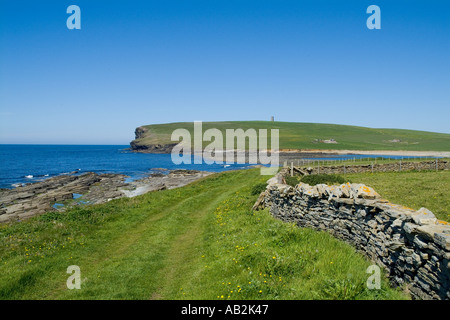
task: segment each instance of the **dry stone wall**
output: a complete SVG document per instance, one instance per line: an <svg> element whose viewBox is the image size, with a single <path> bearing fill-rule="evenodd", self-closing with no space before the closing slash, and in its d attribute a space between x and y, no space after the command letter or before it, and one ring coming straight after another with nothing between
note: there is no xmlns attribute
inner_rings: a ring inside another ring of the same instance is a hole
<svg viewBox="0 0 450 320"><path fill-rule="evenodd" d="M380 266L384 267L393 285L406 285L414 299L450 299L450 225L444 221L437 220L432 212L424 208L417 211L406 207L394 204L381 198L372 188L361 184L345 184L338 186L319 185L313 186L302 183L294 187L285 184L281 173L269 180L261 205L269 208L272 215L282 220L295 223L299 226L328 231L336 237L351 244Z"/></svg>
<svg viewBox="0 0 450 320"><path fill-rule="evenodd" d="M293 167L294 174L299 174L303 175L312 174L345 174L369 172L382 172L409 171L414 170L418 171L441 170L450 170L450 161L439 159L434 160L424 161L400 161L393 163L376 163L364 165L318 165L310 164L309 166ZM288 167L296 162L292 162L286 161L284 166Z"/></svg>

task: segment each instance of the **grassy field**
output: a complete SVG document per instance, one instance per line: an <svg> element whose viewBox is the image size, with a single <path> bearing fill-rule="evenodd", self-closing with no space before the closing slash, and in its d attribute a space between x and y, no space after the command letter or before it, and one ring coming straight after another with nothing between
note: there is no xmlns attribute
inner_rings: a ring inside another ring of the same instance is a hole
<svg viewBox="0 0 450 320"><path fill-rule="evenodd" d="M324 149L347 150L397 150L420 151L450 151L450 134L398 129L379 129L344 125L309 123L256 121L233 121L229 122L203 122L203 131L212 128L218 128L225 138L225 129L234 129L241 128L245 130L250 128L259 129L271 129L279 129L280 135L279 145L280 149ZM150 144L165 144L172 143L171 134L175 129L184 128L190 131L193 138L193 123L179 123L158 124L142 126L148 130L147 134L136 142L141 145ZM338 143L334 144L318 143L317 140L335 139ZM401 142L389 142L398 138Z"/></svg>
<svg viewBox="0 0 450 320"><path fill-rule="evenodd" d="M272 218L267 210L253 212L249 210L258 196L251 193L253 186L267 179L256 169L216 174L182 188L154 192L134 198L113 200L106 204L74 209L64 213L49 213L21 223L0 226L0 299L408 299L402 291L390 288L384 278L380 290L366 289L367 267L372 264L350 246L325 233L301 228ZM66 288L67 268L70 264L80 266L82 282L80 290L70 290Z"/></svg>
<svg viewBox="0 0 450 320"><path fill-rule="evenodd" d="M393 203L410 207L417 210L423 207L427 208L433 212L438 219L450 222L450 171L422 171L420 172L411 171L407 172L384 172L348 174L345 177L353 182L363 183L374 188L383 198L388 199Z"/></svg>
<svg viewBox="0 0 450 320"><path fill-rule="evenodd" d="M327 160L323 159L322 160L298 159L286 160L286 165L290 166L292 162L294 166L306 167L307 166L315 167L313 166L353 166L368 165L375 164L373 165L394 164L399 165L400 161L404 165L410 163L424 162L428 162L427 170L435 170L436 167L436 158L432 157L422 157L412 158L396 159L392 158L372 157L356 159ZM437 159L438 162L446 161L450 161L450 158L441 157Z"/></svg>
<svg viewBox="0 0 450 320"><path fill-rule="evenodd" d="M300 176L286 177L287 183L293 186L304 180L307 183L312 185L317 183L336 184L340 184L345 181L349 181L353 183L363 183L373 188L385 199L387 199L393 203L402 205L417 210L424 207L432 211L438 219L450 222L450 171L431 171L376 172L358 173L334 175L311 175L303 178ZM331 182L324 181L322 182L310 183L307 179L317 177L324 179L330 179Z"/></svg>

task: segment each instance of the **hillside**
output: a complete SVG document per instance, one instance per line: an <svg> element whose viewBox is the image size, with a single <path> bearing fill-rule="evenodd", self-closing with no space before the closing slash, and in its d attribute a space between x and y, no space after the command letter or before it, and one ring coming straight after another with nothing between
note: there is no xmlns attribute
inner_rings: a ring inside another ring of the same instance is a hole
<svg viewBox="0 0 450 320"><path fill-rule="evenodd" d="M213 128L219 129L225 137L225 129L240 129L246 130L250 128L261 129L279 129L280 137L279 146L280 150L380 150L423 151L450 151L450 134L400 129L383 129L331 124L284 122L256 121L232 121L230 122L203 122L203 132L208 129ZM129 144L136 151L168 153L177 142L171 141L171 134L175 129L182 128L189 130L193 138L193 122L181 122L175 123L148 125L142 126L136 129L136 139ZM205 146L209 143L205 142Z"/></svg>

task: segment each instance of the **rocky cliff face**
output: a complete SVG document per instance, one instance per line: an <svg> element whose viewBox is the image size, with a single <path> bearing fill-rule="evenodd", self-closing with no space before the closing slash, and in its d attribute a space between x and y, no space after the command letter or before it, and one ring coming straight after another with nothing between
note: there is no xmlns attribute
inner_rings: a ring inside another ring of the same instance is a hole
<svg viewBox="0 0 450 320"><path fill-rule="evenodd" d="M147 153L171 153L172 149L177 145L177 143L163 144L151 144L145 143L144 138L149 136L149 132L147 128L143 127L138 127L135 131L135 140L130 142L130 146L133 151Z"/></svg>
<svg viewBox="0 0 450 320"><path fill-rule="evenodd" d="M171 153L172 149L176 146L177 143L171 144L140 144L139 142L133 141L129 144L132 150L137 152L152 153Z"/></svg>
<svg viewBox="0 0 450 320"><path fill-rule="evenodd" d="M138 127L137 129L136 127L135 134L135 140L140 139L144 137L147 132L148 134L148 129L147 129L144 127Z"/></svg>

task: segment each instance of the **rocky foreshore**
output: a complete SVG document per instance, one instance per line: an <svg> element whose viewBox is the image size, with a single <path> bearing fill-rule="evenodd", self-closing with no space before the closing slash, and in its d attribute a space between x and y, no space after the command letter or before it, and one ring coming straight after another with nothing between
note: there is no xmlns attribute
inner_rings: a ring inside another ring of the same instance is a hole
<svg viewBox="0 0 450 320"><path fill-rule="evenodd" d="M0 223L15 221L21 221L30 217L51 211L62 210L77 205L98 204L122 197L132 197L144 194L151 191L180 187L212 173L210 172L191 170L178 170L154 169L150 175L142 179L126 182L127 175L119 174L99 174L91 172L82 174L74 174L56 176L43 181L25 185L12 189L0 189Z"/></svg>

